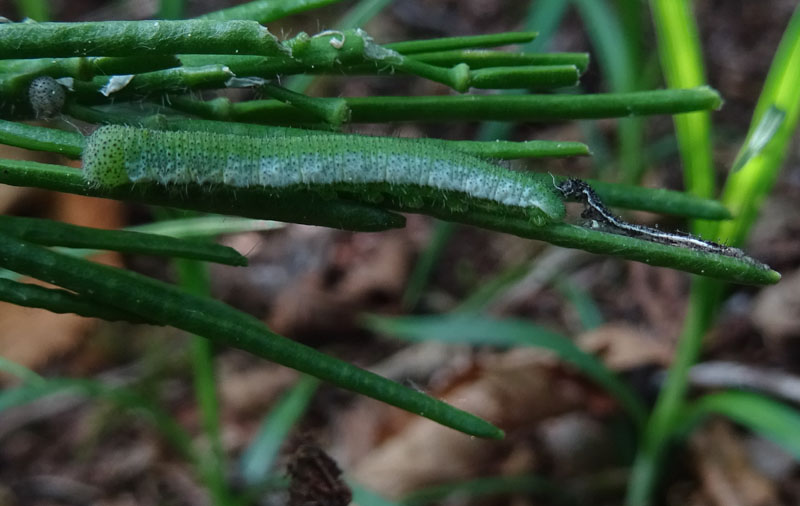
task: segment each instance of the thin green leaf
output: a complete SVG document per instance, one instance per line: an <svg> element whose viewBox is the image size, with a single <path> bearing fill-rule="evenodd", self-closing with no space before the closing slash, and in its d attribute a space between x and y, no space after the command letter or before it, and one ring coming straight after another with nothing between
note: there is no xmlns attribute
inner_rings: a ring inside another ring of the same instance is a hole
<svg viewBox="0 0 800 506"><path fill-rule="evenodd" d="M467 49L477 49L528 43L534 40L537 36L537 32L503 32L501 33L472 36L437 38L438 39L404 41L384 44L384 47L406 55L410 54Z"/></svg>
<svg viewBox="0 0 800 506"><path fill-rule="evenodd" d="M794 408L758 394L739 391L728 391L703 396L690 406L684 418L686 424L691 425L712 414L725 416L774 442L800 460L800 412Z"/></svg>
<svg viewBox="0 0 800 506"><path fill-rule="evenodd" d="M302 376L289 392L276 402L269 414L264 418L255 437L242 454L239 464L242 476L246 484L252 486L259 485L267 479L278 456L281 447L290 431L301 417L315 394L319 383L318 379L308 376Z"/></svg>
<svg viewBox="0 0 800 506"><path fill-rule="evenodd" d="M452 121L537 121L579 119L592 119L664 114L676 114L700 110L717 109L721 104L719 93L706 86L689 89L642 91L627 93L576 95L549 95L539 94L517 95L463 95L396 97L346 97L345 101L352 112L351 123L365 123L408 121L439 122ZM170 96L171 105L175 108L204 118L273 124L314 123L315 117L275 100L253 100L234 104L226 100L206 101L195 100L180 96Z"/></svg>
<svg viewBox="0 0 800 506"><path fill-rule="evenodd" d="M736 172L746 165L752 158L759 154L773 137L784 120L786 113L773 105L763 116L746 143L742 147L731 167L731 172Z"/></svg>
<svg viewBox="0 0 800 506"><path fill-rule="evenodd" d="M247 265L247 258L243 256L231 248L211 243L197 242L160 235L120 230L104 230L62 223L50 220L7 216L0 216L0 230L25 240L48 246L58 246L74 248L88 248L123 252L195 259L230 265L241 266Z"/></svg>
<svg viewBox="0 0 800 506"><path fill-rule="evenodd" d="M0 119L0 143L33 150L57 153L73 158L79 158L85 146L85 137L78 133L64 131L55 129L39 127Z"/></svg>
<svg viewBox="0 0 800 506"><path fill-rule="evenodd" d="M171 220L167 220L129 227L124 230L160 235L184 239L195 238L205 238L228 234L235 234L245 232L267 231L285 228L285 223L268 220L260 220L223 216L203 216Z"/></svg>
<svg viewBox="0 0 800 506"><path fill-rule="evenodd" d="M184 186L173 188L155 184L126 185L113 188L89 187L85 182L80 171L61 166L27 161L0 160L0 183L18 186L27 186L83 195L124 200L225 214L234 214L247 217L273 219L280 221L327 226L358 231L376 231L405 226L405 220L402 216L370 206L343 200L327 199L313 193L303 192L279 197L259 191L248 189L230 189L216 188L212 191L199 186Z"/></svg>
<svg viewBox="0 0 800 506"><path fill-rule="evenodd" d="M173 326L205 337L220 345L232 346L306 373L344 388L355 391L420 415L447 426L478 437L502 438L503 432L486 421L409 388L326 355L306 346L273 333L258 320L216 300L191 295L176 287L131 272L93 263L54 252L0 232L0 266L33 277L47 280L103 304L109 304L160 324Z"/></svg>
<svg viewBox="0 0 800 506"><path fill-rule="evenodd" d="M561 223L550 223L540 227L535 226L526 221L507 216L497 216L478 212L461 214L446 210L426 210L427 213L440 218L513 234L521 237L542 240L559 246L584 250L594 253L616 256L645 263L650 265L667 267L723 280L745 284L774 284L780 280L781 275L755 260L742 259L718 254L702 252L604 232L598 230Z"/></svg>
<svg viewBox="0 0 800 506"><path fill-rule="evenodd" d="M372 315L365 316L363 321L365 326L371 330L411 341L422 341L433 340L449 343L508 347L525 346L541 347L552 351L562 360L574 366L612 394L640 427L646 418L646 410L640 399L611 371L604 366L599 360L583 351L565 337L541 327L525 321L507 318L499 320L483 316L466 314L449 315L422 317L383 317Z"/></svg>
<svg viewBox="0 0 800 506"><path fill-rule="evenodd" d="M45 309L51 312L61 314L71 313L86 317L98 318L109 321L124 321L138 323L145 323L149 321L128 312L92 301L81 296L64 290L47 288L37 285L26 283L21 283L10 279L0 278L0 301L27 307Z"/></svg>

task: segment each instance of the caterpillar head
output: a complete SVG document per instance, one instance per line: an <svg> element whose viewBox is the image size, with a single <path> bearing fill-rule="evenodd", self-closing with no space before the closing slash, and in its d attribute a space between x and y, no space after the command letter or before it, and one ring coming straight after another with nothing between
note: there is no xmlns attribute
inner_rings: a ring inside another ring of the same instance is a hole
<svg viewBox="0 0 800 506"><path fill-rule="evenodd" d="M125 156L124 140L126 135L130 135L131 127L112 125L107 125L99 128L89 137L86 148L82 154L84 178L94 185L105 187L119 186L130 182L124 166Z"/></svg>

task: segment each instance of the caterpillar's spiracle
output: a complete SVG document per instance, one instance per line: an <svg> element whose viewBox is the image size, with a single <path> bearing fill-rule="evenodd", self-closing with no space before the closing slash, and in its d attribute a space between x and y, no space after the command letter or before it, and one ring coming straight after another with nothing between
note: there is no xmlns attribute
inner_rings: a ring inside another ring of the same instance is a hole
<svg viewBox="0 0 800 506"><path fill-rule="evenodd" d="M536 223L559 219L564 215L563 203L548 181L500 167L482 159L420 140L350 135L310 135L302 137L255 137L207 132L167 131L113 125L100 127L89 138L83 157L85 178L92 184L108 187L129 183L153 182L165 185L188 184L213 184L241 188L260 187L281 190L307 190L330 194L342 193L369 201L380 195L411 206L424 204L466 209L472 206L501 208L527 217Z"/></svg>

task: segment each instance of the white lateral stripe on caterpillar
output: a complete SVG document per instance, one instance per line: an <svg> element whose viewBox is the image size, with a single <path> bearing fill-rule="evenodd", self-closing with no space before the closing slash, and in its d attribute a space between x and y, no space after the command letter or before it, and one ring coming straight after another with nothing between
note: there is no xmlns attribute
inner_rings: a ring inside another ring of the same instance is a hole
<svg viewBox="0 0 800 506"><path fill-rule="evenodd" d="M382 192L408 198L414 189L394 189L402 186L457 193L467 199L478 199L516 208L545 219L560 219L564 212L563 203L557 194L540 179L502 168L476 157L411 139L386 138L359 136L254 137L206 132L163 131L123 126L102 126L90 136L84 154L84 174L87 181L100 186L114 186L131 182L156 182L162 184L220 184L244 188L257 186L281 189L295 187L314 190L318 187L337 189L346 186L364 184L380 184ZM448 195L443 195L440 202L447 206Z"/></svg>

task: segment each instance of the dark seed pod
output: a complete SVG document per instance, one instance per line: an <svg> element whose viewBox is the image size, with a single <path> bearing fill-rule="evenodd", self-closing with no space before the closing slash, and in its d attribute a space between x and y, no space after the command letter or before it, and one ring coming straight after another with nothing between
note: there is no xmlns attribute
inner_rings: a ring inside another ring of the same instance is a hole
<svg viewBox="0 0 800 506"><path fill-rule="evenodd" d="M56 80L48 76L41 76L34 79L30 84L28 93L31 105L36 117L45 119L54 117L59 114L65 102L66 94L63 86L59 84Z"/></svg>

